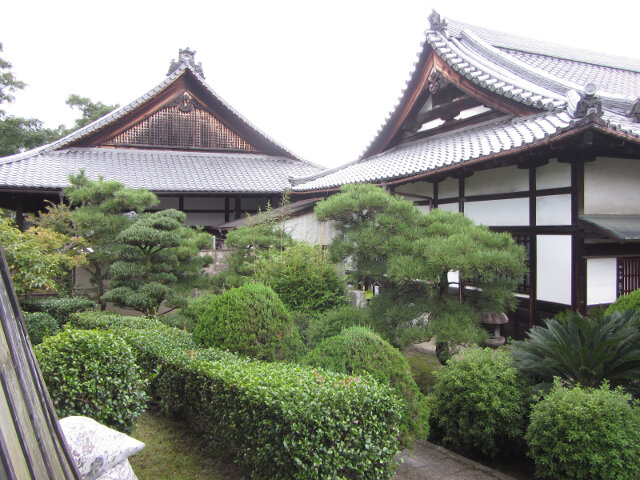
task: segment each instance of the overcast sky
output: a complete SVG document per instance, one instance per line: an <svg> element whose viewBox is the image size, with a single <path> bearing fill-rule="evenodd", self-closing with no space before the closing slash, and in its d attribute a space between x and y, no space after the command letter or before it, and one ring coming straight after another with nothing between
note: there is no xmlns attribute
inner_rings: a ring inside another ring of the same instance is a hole
<svg viewBox="0 0 640 480"><path fill-rule="evenodd" d="M70 125L77 114L63 103L71 92L110 104L127 104L151 89L165 78L171 59L177 58L179 48L189 47L197 52L195 62L201 62L208 84L250 122L301 157L329 167L354 160L370 142L399 97L416 59L432 7L445 17L519 35L622 56L640 58L637 21L640 16L640 0L601 2L559 0L509 1L402 0L386 1L292 1L268 0L150 1L44 1L12 0L0 9L0 40L5 48L2 57L12 63L15 75L28 84L11 106L2 106L11 114L42 119L47 126Z"/></svg>

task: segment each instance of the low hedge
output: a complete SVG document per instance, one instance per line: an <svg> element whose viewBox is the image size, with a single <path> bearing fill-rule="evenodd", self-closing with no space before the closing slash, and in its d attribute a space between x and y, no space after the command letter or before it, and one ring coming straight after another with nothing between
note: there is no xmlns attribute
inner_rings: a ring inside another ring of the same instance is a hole
<svg viewBox="0 0 640 480"><path fill-rule="evenodd" d="M60 327L66 324L70 315L77 312L93 310L97 307L96 303L91 299L84 297L48 297L46 298L27 298L20 301L22 310L26 312L43 312L47 313L56 319Z"/></svg>
<svg viewBox="0 0 640 480"><path fill-rule="evenodd" d="M115 312L103 311L87 311L70 314L68 324L75 328L87 330L97 329L100 330L107 330L119 327L126 327L135 329L156 327L163 324L156 320L143 317L124 316Z"/></svg>
<svg viewBox="0 0 640 480"><path fill-rule="evenodd" d="M235 450L237 460L246 467L255 479L383 479L392 478L398 449L398 430L401 420L402 404L389 387L379 384L369 377L356 378L293 364L269 363L245 358L213 348L197 349L186 332L162 326L148 329L115 328L118 335L131 345L141 366L146 369L154 368L151 381L152 393L159 398L165 412L191 418L195 427Z"/></svg>
<svg viewBox="0 0 640 480"><path fill-rule="evenodd" d="M59 327L57 321L49 314L42 312L36 312L32 313L25 313L24 318L25 324L30 341L33 346L42 343L43 339L52 335L59 331Z"/></svg>

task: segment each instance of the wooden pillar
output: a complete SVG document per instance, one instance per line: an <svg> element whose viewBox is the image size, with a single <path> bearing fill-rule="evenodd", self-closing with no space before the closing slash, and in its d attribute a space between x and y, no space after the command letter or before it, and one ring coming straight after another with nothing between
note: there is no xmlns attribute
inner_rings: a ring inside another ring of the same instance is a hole
<svg viewBox="0 0 640 480"><path fill-rule="evenodd" d="M584 211L584 162L593 158L593 155L585 153L587 158L583 158L576 155L572 158L571 167L571 215L573 231L572 236L572 309L582 314L586 314L586 260L584 254L584 236L579 227L579 217Z"/></svg>
<svg viewBox="0 0 640 480"><path fill-rule="evenodd" d="M460 175L458 179L458 184L459 182L458 189L459 189L458 196L458 210L460 213L464 213L464 208L465 186L465 177L464 175Z"/></svg>
<svg viewBox="0 0 640 480"><path fill-rule="evenodd" d="M20 195L16 195L15 211L16 213L16 223L18 227L22 232L25 228L24 221L24 210L23 197Z"/></svg>
<svg viewBox="0 0 640 480"><path fill-rule="evenodd" d="M225 223L230 221L230 200L229 196L225 196Z"/></svg>
<svg viewBox="0 0 640 480"><path fill-rule="evenodd" d="M437 181L433 183L433 208L438 208L438 189L439 181L438 183Z"/></svg>
<svg viewBox="0 0 640 480"><path fill-rule="evenodd" d="M241 217L241 197L235 197L234 217L236 219L240 219Z"/></svg>
<svg viewBox="0 0 640 480"><path fill-rule="evenodd" d="M529 168L529 230L530 234L529 239L529 246L530 250L529 261L529 277L530 282L529 291L529 329L534 327L537 316L537 310L536 306L537 296L537 236L535 232L537 212L536 193L537 186L536 177L537 166L535 165Z"/></svg>

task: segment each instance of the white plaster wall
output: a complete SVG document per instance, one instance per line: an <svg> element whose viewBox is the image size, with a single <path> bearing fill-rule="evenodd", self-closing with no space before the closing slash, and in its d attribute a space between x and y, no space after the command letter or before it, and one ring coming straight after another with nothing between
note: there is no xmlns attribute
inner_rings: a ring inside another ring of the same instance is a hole
<svg viewBox="0 0 640 480"><path fill-rule="evenodd" d="M417 206L418 209L419 210L426 214L427 213L431 212L429 211L431 210L429 205L421 205Z"/></svg>
<svg viewBox="0 0 640 480"><path fill-rule="evenodd" d="M565 195L553 195L538 197L536 199L536 225L571 225L571 195L567 194Z"/></svg>
<svg viewBox="0 0 640 480"><path fill-rule="evenodd" d="M536 187L538 190L545 189L569 187L571 186L571 168L569 163L558 163L556 159L551 159L548 164L536 169Z"/></svg>
<svg viewBox="0 0 640 480"><path fill-rule="evenodd" d="M433 197L433 183L424 181L419 182L414 182L398 186L395 189L396 192L420 195L424 196Z"/></svg>
<svg viewBox="0 0 640 480"><path fill-rule="evenodd" d="M225 199L221 197L193 197L185 196L183 201L184 209L187 210L217 210L219 209L224 210L225 206Z"/></svg>
<svg viewBox="0 0 640 480"><path fill-rule="evenodd" d="M589 258L587 261L587 305L596 305L604 303L613 303L616 299L617 265L617 258Z"/></svg>
<svg viewBox="0 0 640 480"><path fill-rule="evenodd" d="M540 300L570 305L571 303L571 235L537 235L537 299Z"/></svg>
<svg viewBox="0 0 640 480"><path fill-rule="evenodd" d="M438 205L438 209L445 211L453 212L455 213L459 213L459 206L457 202L453 203L451 203Z"/></svg>
<svg viewBox="0 0 640 480"><path fill-rule="evenodd" d="M584 214L605 214L609 213L624 214L640 214L640 160L606 158L598 157L595 162L586 163L584 169L584 183L585 187L584 198Z"/></svg>
<svg viewBox="0 0 640 480"><path fill-rule="evenodd" d="M158 197L161 203L153 208L157 209L178 209L179 207L179 197Z"/></svg>
<svg viewBox="0 0 640 480"><path fill-rule="evenodd" d="M506 193L528 191L529 187L528 173L528 169L519 169L514 166L505 167L479 171L475 172L472 176L465 179L465 196L501 193Z"/></svg>
<svg viewBox="0 0 640 480"><path fill-rule="evenodd" d="M216 226L225 223L225 213L195 213L187 213L185 224L189 226Z"/></svg>
<svg viewBox="0 0 640 480"><path fill-rule="evenodd" d="M308 213L287 219L284 223L285 227L285 231L289 233L295 240L303 240L312 244L328 245L335 236L335 226L334 222L319 222L316 217L314 211Z"/></svg>
<svg viewBox="0 0 640 480"><path fill-rule="evenodd" d="M464 207L464 215L476 223L489 226L524 226L529 225L529 202L528 198L515 198L517 199L494 200L487 201L465 202Z"/></svg>
<svg viewBox="0 0 640 480"><path fill-rule="evenodd" d="M459 180L456 178L448 178L438 183L438 197L443 199L446 198L453 198L459 196Z"/></svg>

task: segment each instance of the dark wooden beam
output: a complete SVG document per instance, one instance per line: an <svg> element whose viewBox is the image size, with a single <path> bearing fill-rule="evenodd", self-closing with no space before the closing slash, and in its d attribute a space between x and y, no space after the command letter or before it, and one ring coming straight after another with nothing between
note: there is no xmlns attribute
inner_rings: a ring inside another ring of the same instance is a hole
<svg viewBox="0 0 640 480"><path fill-rule="evenodd" d="M447 121L452 120L463 111L475 107L483 105L474 98L468 96L464 96L453 100L453 101L435 107L428 111L418 114L415 121L415 125L419 128L423 124L433 120L440 119Z"/></svg>

